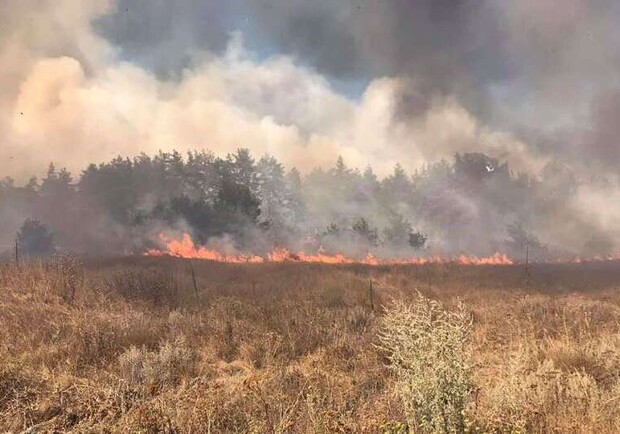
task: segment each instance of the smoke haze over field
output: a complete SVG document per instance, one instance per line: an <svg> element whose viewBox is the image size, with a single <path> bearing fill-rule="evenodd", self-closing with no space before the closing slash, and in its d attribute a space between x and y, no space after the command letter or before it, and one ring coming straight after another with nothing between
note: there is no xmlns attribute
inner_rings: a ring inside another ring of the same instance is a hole
<svg viewBox="0 0 620 434"><path fill-rule="evenodd" d="M398 162L410 173L423 164L462 153L479 152L509 163L513 171L526 171L549 185L575 180L574 192L554 204L555 222L537 222L536 226L545 240L576 249L594 234L618 246L620 222L620 144L620 29L620 5L615 0L485 0L303 1L97 0L0 0L0 177L11 176L23 183L33 174L43 174L51 160L77 174L89 164L108 161L118 155L127 156L173 150L209 149L222 156L244 146L257 157L269 152L286 166L308 173L318 165L328 169L341 155L348 166L362 169L370 164L380 176L390 175Z"/></svg>

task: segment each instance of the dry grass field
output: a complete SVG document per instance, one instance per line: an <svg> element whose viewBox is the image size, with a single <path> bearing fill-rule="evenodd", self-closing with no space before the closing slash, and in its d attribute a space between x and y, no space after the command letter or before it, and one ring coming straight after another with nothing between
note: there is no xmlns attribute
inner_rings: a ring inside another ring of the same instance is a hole
<svg viewBox="0 0 620 434"><path fill-rule="evenodd" d="M0 267L0 432L253 433L419 433L431 432L512 433L620 433L620 263L533 266L527 283L521 266L489 266L473 267L449 265L385 267L278 264L238 265L193 261L195 284L188 260L167 258L134 258L91 261L83 264L65 257L47 263Z"/></svg>

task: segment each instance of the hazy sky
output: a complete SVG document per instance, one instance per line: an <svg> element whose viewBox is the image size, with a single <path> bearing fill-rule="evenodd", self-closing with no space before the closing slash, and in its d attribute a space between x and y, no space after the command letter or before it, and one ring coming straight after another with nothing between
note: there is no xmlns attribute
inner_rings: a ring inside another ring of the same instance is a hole
<svg viewBox="0 0 620 434"><path fill-rule="evenodd" d="M620 6L616 0L312 0L177 0L0 0L0 157L4 163L0 174L21 178L41 171L51 161L77 171L88 162L175 148L181 150L206 147L222 154L246 146L257 154L272 153L287 165L305 170L315 165L329 165L341 154L352 167L372 164L385 174L398 161L411 170L423 162L451 156L454 152L479 151L510 161L513 168L537 173L549 160L564 163L585 180L605 176L605 189L616 191L620 147L617 142L620 110Z"/></svg>

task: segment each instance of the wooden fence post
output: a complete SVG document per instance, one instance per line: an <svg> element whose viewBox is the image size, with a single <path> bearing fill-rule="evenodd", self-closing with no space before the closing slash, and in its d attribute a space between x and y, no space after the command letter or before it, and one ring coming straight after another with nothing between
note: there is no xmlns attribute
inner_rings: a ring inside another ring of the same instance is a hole
<svg viewBox="0 0 620 434"><path fill-rule="evenodd" d="M19 267L19 247L18 238L16 238L15 241L15 262L17 267Z"/></svg>
<svg viewBox="0 0 620 434"><path fill-rule="evenodd" d="M191 259L188 259L191 273L194 291L195 297L197 301L198 299L198 290L196 277L195 272L192 261Z"/></svg>
<svg viewBox="0 0 620 434"><path fill-rule="evenodd" d="M529 243L526 243L526 249L525 268L525 282L526 286L529 286L529 273L530 275L529 268Z"/></svg>

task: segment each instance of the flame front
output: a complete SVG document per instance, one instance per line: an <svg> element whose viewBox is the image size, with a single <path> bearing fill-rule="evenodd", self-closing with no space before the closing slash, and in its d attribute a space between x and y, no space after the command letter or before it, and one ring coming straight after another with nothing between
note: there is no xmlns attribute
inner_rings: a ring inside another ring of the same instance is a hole
<svg viewBox="0 0 620 434"><path fill-rule="evenodd" d="M180 240L170 239L162 234L160 239L165 248L161 250L151 249L146 252L145 256L172 256L193 259L200 259L230 263L259 263L270 262L275 263L292 262L334 264L396 265L416 265L453 263L461 265L512 265L516 263L506 255L499 253L486 257L479 257L462 255L457 257L447 258L435 256L431 257L421 257L381 259L370 253L363 259L350 258L342 254L327 254L321 247L316 254L296 253L292 252L286 248L277 248L265 256L247 255L240 254L228 255L203 247L196 246L190 235L185 233Z"/></svg>
<svg viewBox="0 0 620 434"><path fill-rule="evenodd" d="M149 250L144 254L147 256L172 256L184 258L201 259L219 262L238 263L259 263L264 262L264 258L252 255L226 255L219 252L202 247L197 247L193 241L190 235L186 233L182 236L181 240L168 239L165 235L160 234L160 241L166 246L166 250L159 250L153 249Z"/></svg>

